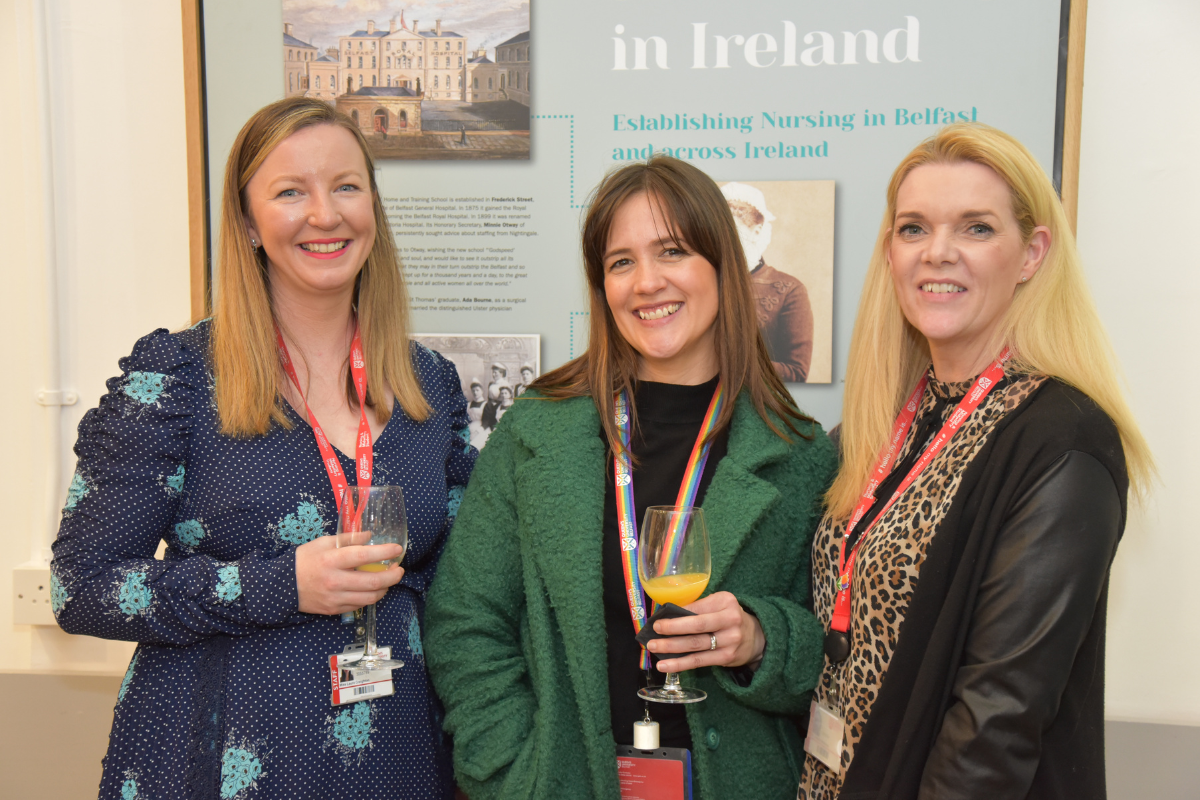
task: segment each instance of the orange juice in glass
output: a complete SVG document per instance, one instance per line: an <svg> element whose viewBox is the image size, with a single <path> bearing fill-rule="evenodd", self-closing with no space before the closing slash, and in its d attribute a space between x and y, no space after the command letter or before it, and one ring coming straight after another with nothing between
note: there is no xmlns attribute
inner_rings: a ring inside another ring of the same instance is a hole
<svg viewBox="0 0 1200 800"><path fill-rule="evenodd" d="M709 581L709 575L704 573L681 573L683 574L665 575L652 578L643 584L644 592L659 604L673 603L682 606L695 602L703 593Z"/></svg>

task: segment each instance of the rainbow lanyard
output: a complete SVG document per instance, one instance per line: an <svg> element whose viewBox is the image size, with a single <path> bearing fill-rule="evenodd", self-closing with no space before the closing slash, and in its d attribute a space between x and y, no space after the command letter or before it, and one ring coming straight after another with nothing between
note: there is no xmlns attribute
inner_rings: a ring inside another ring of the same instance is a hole
<svg viewBox="0 0 1200 800"><path fill-rule="evenodd" d="M646 602L638 571L638 536L629 452L631 436L627 394L623 390L615 397L615 420L620 434L623 451L614 456L614 477L623 569L628 602L635 633L640 632L646 621ZM719 382L705 416L689 459L676 501L676 506L693 506L711 447L711 442L706 440L715 427L725 400L724 384ZM683 539L681 525L669 532L668 540L663 549L663 557L677 555ZM641 666L643 670L651 669L649 653L642 647Z"/></svg>

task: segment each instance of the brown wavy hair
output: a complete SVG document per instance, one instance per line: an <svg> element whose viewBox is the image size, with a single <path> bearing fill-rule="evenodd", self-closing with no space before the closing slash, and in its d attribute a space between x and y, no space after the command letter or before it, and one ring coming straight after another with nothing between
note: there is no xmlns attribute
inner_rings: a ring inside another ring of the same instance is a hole
<svg viewBox="0 0 1200 800"><path fill-rule="evenodd" d="M409 302L397 251L375 180L374 164L362 133L353 121L324 102L312 98L292 97L271 104L257 111L242 128L233 145L226 165L218 248L218 289L212 325L211 354L217 407L223 433L239 437L265 435L273 422L289 429L281 391L285 379L278 356L266 258L251 246L247 226L246 186L267 157L286 138L307 127L330 124L349 131L357 141L365 159L374 206L375 241L357 278L352 301L357 312L368 377L367 404L373 408L382 424L390 418L391 410L381 399L380 387L388 387L408 416L422 422L432 413L412 365L409 338ZM357 410L357 396L347 369L347 403Z"/></svg>
<svg viewBox="0 0 1200 800"><path fill-rule="evenodd" d="M727 200L711 178L689 162L657 154L645 162L626 165L609 173L592 194L582 233L582 247L590 304L589 348L583 355L544 375L531 385L550 401L590 395L598 411L609 446L616 451L622 450L613 412L614 394L625 389L631 398L631 423L636 428L636 409L632 403L640 355L620 334L605 296L603 262L615 214L628 200L645 194L656 204L675 242L704 257L716 269L719 298L714 337L720 377L731 400L744 391L770 430L790 442L783 428L804 439L812 436L801 432L796 423L813 424L813 419L800 411L774 369L758 327L751 284L745 258ZM734 402L725 403L711 437L728 427L733 415Z"/></svg>

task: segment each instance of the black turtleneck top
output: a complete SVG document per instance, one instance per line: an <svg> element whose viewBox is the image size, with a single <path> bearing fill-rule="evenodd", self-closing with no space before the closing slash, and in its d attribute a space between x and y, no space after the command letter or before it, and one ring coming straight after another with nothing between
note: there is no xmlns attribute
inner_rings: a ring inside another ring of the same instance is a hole
<svg viewBox="0 0 1200 800"><path fill-rule="evenodd" d="M637 460L633 473L633 483L636 521L640 529L646 507L675 504L687 463L718 381L714 379L696 387L639 381L634 398L638 423L630 447ZM602 570L612 730L617 744L633 745L633 722L643 719L647 703L637 696L637 690L649 683L662 684L664 674L654 669L650 682L639 667L640 649L636 640L626 596L611 455L606 464ZM650 717L660 723L661 746L690 748L692 743L683 705L650 703ZM695 503L700 506L718 464L727 452L728 427L715 438L698 487Z"/></svg>

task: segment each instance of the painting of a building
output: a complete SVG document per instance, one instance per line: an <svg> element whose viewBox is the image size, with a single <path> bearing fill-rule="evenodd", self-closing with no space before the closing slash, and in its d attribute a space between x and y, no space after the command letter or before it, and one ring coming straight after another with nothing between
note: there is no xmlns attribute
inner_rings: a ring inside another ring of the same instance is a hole
<svg viewBox="0 0 1200 800"><path fill-rule="evenodd" d="M487 57L486 50L476 50L473 57L468 60L466 67L466 94L464 99L468 102L481 102L502 99L499 90L499 69L495 63Z"/></svg>
<svg viewBox="0 0 1200 800"><path fill-rule="evenodd" d="M291 35L292 26L285 23L284 28L283 44L285 96L304 95L308 87L308 65L318 58L318 51L316 47Z"/></svg>
<svg viewBox="0 0 1200 800"><path fill-rule="evenodd" d="M487 47L470 48L470 34L449 28L439 18L423 28L419 19L406 23L403 12L383 27L372 20L348 33L334 30L332 21L321 24L323 5L332 13L338 9L332 0L283 0L284 32L285 96L302 94L327 101L356 120L377 158L442 159L529 159L529 124L531 100L528 13L524 14L525 31L506 36L499 30L482 28L476 33L485 41L499 41L489 59ZM306 23L303 34L289 18L290 13ZM454 3L448 3L442 12L452 12ZM337 44L321 51L320 43ZM465 25L485 23L466 20Z"/></svg>
<svg viewBox="0 0 1200 800"><path fill-rule="evenodd" d="M305 96L318 98L331 103L336 101L338 90L338 75L339 51L335 48L331 48L315 59L306 63L307 90Z"/></svg>
<svg viewBox="0 0 1200 800"><path fill-rule="evenodd" d="M497 64L501 73L500 89L507 97L526 106L530 106L530 54L529 31L525 31L496 46Z"/></svg>
<svg viewBox="0 0 1200 800"><path fill-rule="evenodd" d="M419 21L414 21L411 30L405 27L397 28L397 21L392 19L387 30L377 30L374 21L367 21L367 28L339 38L344 94L365 88L398 86L425 93L431 99L463 99L462 86L464 74L465 39L456 32L442 30L440 20L432 30L420 31Z"/></svg>
<svg viewBox="0 0 1200 800"><path fill-rule="evenodd" d="M410 88L394 86L390 87L365 87L352 93L339 96L336 101L336 107L354 120L369 142L391 136L421 134L421 95Z"/></svg>

